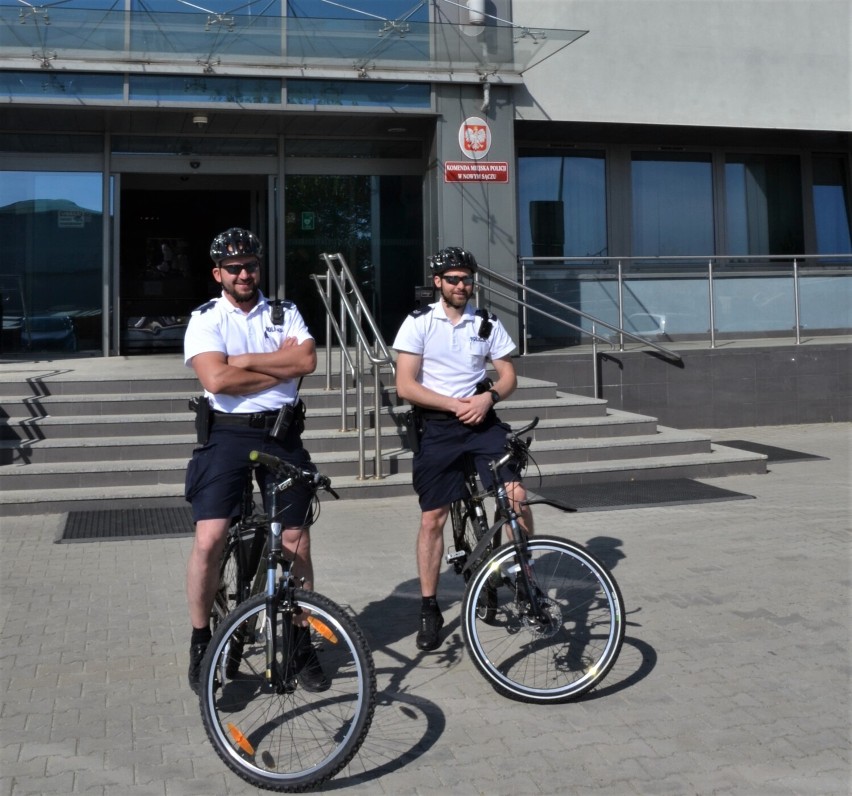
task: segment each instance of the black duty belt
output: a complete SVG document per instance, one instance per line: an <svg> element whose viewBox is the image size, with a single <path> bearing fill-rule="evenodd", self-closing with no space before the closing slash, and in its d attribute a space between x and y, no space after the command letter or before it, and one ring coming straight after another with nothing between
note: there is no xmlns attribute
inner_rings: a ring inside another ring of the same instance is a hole
<svg viewBox="0 0 852 796"><path fill-rule="evenodd" d="M241 425L253 428L266 429L271 429L274 425L279 411L275 411L248 413L228 413L216 411L213 412L213 425Z"/></svg>
<svg viewBox="0 0 852 796"><path fill-rule="evenodd" d="M447 411L431 410L418 410L418 414L425 420L450 420L457 419L455 413Z"/></svg>

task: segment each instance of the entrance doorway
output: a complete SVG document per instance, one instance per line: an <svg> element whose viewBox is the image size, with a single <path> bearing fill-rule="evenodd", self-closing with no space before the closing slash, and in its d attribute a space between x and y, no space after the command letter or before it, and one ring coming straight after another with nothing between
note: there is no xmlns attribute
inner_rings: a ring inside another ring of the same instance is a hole
<svg viewBox="0 0 852 796"><path fill-rule="evenodd" d="M119 307L120 352L124 354L176 352L182 350L186 324L193 309L221 292L211 274L210 243L216 234L232 226L251 228L265 241L266 178L240 178L238 185L223 190L221 178L205 186L198 180L184 182L176 175L126 175L122 177L119 258Z"/></svg>
<svg viewBox="0 0 852 796"><path fill-rule="evenodd" d="M324 342L325 312L310 274L321 272L320 253L342 253L386 341L392 341L404 317L414 306L414 289L423 279L423 262L422 176L351 176L289 175L285 183L285 292L288 299L295 301L317 341Z"/></svg>
<svg viewBox="0 0 852 796"><path fill-rule="evenodd" d="M234 225L252 229L264 243L271 259L275 242L268 228L269 203L276 201L266 176L217 177L123 174L121 180L119 254L119 349L122 354L180 352L190 311L221 292L210 271L209 244L217 233ZM342 253L351 269L385 339L391 341L406 314L414 307L415 286L422 281L423 270L422 176L403 175L380 176L360 175L333 176L289 175L285 179L283 235L278 235L278 251L283 253L281 264L268 260L262 274L262 289L267 296L279 297L278 274L283 272L283 295L296 303L318 343L325 343L325 312L310 274L323 272L320 253Z"/></svg>

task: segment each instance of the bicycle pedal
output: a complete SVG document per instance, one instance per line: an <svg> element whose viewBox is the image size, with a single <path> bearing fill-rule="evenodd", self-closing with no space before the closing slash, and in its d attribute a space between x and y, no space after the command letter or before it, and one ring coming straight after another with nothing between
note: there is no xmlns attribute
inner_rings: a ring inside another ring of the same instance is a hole
<svg viewBox="0 0 852 796"><path fill-rule="evenodd" d="M451 564L458 561L465 562L467 557L467 553L463 550L457 550L446 553L446 560L448 564Z"/></svg>

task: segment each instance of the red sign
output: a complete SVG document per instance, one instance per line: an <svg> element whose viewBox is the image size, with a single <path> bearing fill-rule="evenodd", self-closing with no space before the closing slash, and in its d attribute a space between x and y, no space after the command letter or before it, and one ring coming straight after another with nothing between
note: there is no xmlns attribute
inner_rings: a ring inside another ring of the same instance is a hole
<svg viewBox="0 0 852 796"><path fill-rule="evenodd" d="M508 162L484 162L480 161L470 162L449 161L444 163L444 182L472 182L476 181L505 183L509 182Z"/></svg>

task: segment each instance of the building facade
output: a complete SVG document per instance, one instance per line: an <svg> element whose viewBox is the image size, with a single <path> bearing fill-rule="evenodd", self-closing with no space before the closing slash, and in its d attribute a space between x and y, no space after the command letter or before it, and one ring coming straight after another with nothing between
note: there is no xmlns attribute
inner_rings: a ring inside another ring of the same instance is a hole
<svg viewBox="0 0 852 796"><path fill-rule="evenodd" d="M341 252L353 270L385 336L392 336L426 274L426 256L444 245L464 245L492 270L533 289L529 316L495 292L485 297L532 347L581 342L592 329L587 317L553 321L552 298L630 331L668 338L788 334L793 326L832 335L852 329L851 146L852 138L852 12L847 0L726 0L290 0L235 6L224 0L77 0L40 6L21 0L0 2L0 228L5 246L2 266L3 352L26 355L46 350L122 354L179 350L188 313L212 294L208 241L226 226L250 226L267 243L266 293L296 300L319 336L322 312L310 275L320 271L320 252Z"/></svg>

